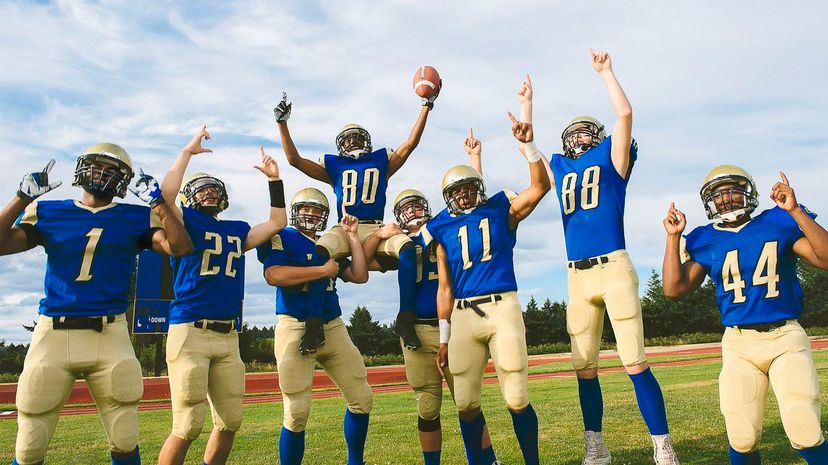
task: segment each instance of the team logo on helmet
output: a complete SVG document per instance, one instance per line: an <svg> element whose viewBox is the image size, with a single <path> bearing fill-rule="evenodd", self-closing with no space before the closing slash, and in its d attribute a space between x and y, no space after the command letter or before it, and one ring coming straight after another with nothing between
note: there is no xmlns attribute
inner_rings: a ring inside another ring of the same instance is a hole
<svg viewBox="0 0 828 465"><path fill-rule="evenodd" d="M414 189L405 189L395 198L393 212L398 224L405 230L409 230L415 227L420 226L428 221L433 217L427 200L421 191Z"/></svg>
<svg viewBox="0 0 828 465"><path fill-rule="evenodd" d="M206 173L195 173L187 178L179 194L180 203L186 207L202 210L215 215L229 207L229 201L227 191L224 183L217 178Z"/></svg>
<svg viewBox="0 0 828 465"><path fill-rule="evenodd" d="M339 155L354 158L358 158L371 152L372 148L370 134L361 126L357 124L348 124L342 128L336 138L336 145Z"/></svg>
<svg viewBox="0 0 828 465"><path fill-rule="evenodd" d="M448 170L444 176L442 182L442 190L443 196L450 213L457 215L474 208L486 202L487 198L485 194L485 185L482 177L473 167L466 165L458 165Z"/></svg>
<svg viewBox="0 0 828 465"><path fill-rule="evenodd" d="M317 189L313 188L305 188L296 193L291 202L291 207L290 224L297 229L307 231L324 231L327 226L327 222L330 210L328 201L325 195Z"/></svg>
<svg viewBox="0 0 828 465"><path fill-rule="evenodd" d="M740 167L733 165L720 165L711 170L705 178L700 194L708 218L712 220L720 220L724 222L734 222L751 213L758 207L758 193L755 182L749 173Z"/></svg>
<svg viewBox="0 0 828 465"><path fill-rule="evenodd" d="M99 143L88 148L78 157L72 185L81 187L94 194L124 197L129 183L134 175L131 158L123 148L115 144L109 143Z"/></svg>
<svg viewBox="0 0 828 465"><path fill-rule="evenodd" d="M604 125L594 118L589 116L579 116L572 119L563 132L561 136L563 144L563 155L568 158L577 159L589 150L599 145L606 137ZM591 135L591 141L587 143L583 143L584 135Z"/></svg>

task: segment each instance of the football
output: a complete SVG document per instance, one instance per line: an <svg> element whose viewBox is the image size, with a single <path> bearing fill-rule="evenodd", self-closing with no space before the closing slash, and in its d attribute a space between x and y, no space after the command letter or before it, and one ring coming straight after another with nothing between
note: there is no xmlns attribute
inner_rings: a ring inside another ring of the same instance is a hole
<svg viewBox="0 0 828 465"><path fill-rule="evenodd" d="M439 74L435 68L427 65L425 65L417 69L412 81L413 88L417 95L423 98L430 98L437 90L440 80Z"/></svg>

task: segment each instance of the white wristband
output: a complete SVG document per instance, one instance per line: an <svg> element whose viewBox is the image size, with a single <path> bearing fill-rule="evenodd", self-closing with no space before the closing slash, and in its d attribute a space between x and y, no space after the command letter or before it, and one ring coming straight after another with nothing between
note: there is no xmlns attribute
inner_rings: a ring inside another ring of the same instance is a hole
<svg viewBox="0 0 828 465"><path fill-rule="evenodd" d="M533 141L527 143L519 142L519 144L523 147L525 156L530 163L540 160L543 156L542 152L538 149Z"/></svg>
<svg viewBox="0 0 828 465"><path fill-rule="evenodd" d="M439 325L439 340L440 344L446 344L449 342L451 330L451 325L449 321L444 319L440 319L438 323Z"/></svg>

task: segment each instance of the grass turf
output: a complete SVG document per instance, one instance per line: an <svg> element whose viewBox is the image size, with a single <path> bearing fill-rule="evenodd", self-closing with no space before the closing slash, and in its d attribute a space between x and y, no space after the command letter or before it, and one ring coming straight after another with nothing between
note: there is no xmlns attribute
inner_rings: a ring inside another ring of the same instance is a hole
<svg viewBox="0 0 828 465"><path fill-rule="evenodd" d="M723 420L718 410L717 378L720 362L688 366L659 368L655 371L664 391L673 438L682 464L713 465L727 464L727 447ZM530 397L539 416L541 457L544 464L580 465L582 449L582 426L576 385L572 377L530 382ZM416 433L416 417L413 393L405 392L376 395L366 453L368 464L414 464L423 463ZM622 373L608 373L601 376L605 404L604 431L616 465L624 464L635 465L652 463L650 440L637 408L629 378ZM106 440L97 415L61 416L46 462L54 464L108 463ZM278 438L282 409L280 404L245 405L245 422L239 434L229 464L278 464ZM345 464L346 458L341 426L345 407L342 398L313 400L307 436L307 446L304 463L311 465ZM506 464L522 463L521 455L512 431L511 420L503 405L497 385L484 386L483 406L498 458ZM761 448L764 465L804 464L785 437L774 397L770 395L767 400L764 438ZM169 410L140 412L143 463L153 463L170 428L171 416ZM451 465L466 463L451 399L446 394L443 409L443 463ZM17 425L14 421L2 420L0 424L0 463L10 463ZM828 350L815 353L823 395L828 392ZM210 422L208 417L203 435L193 444L186 464L200 464Z"/></svg>

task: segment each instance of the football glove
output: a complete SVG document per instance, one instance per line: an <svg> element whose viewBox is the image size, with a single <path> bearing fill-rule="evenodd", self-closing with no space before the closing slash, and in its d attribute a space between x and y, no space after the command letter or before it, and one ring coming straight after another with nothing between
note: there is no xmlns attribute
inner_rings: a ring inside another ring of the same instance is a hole
<svg viewBox="0 0 828 465"><path fill-rule="evenodd" d="M63 181L58 181L54 183L50 184L48 179L48 175L55 163L55 159L51 159L43 170L39 172L31 173L25 175L20 183L17 195L24 200L33 200L42 195L60 186Z"/></svg>
<svg viewBox="0 0 828 465"><path fill-rule="evenodd" d="M134 186L129 186L129 190L145 203L149 204L150 207L154 207L164 202L160 186L156 179L151 176L152 175L145 174L141 168L139 168Z"/></svg>
<svg viewBox="0 0 828 465"><path fill-rule="evenodd" d="M299 350L302 355L315 354L318 348L325 344L325 337L322 318L317 317L308 317L305 322L305 332L301 338Z"/></svg>
<svg viewBox="0 0 828 465"><path fill-rule="evenodd" d="M292 107L292 103L287 101L287 96L286 92L283 92L283 97L281 101L274 109L274 115L277 123L283 123L287 122L290 116L291 111Z"/></svg>
<svg viewBox="0 0 828 465"><path fill-rule="evenodd" d="M430 109L434 107L434 102L437 98L442 88L442 79L440 79L440 81L433 95L427 98L423 98L422 101L423 101L422 105L425 106L429 107Z"/></svg>

